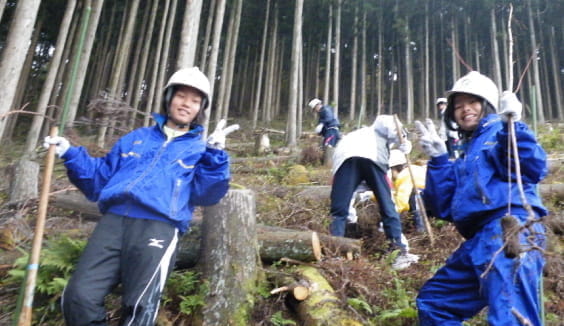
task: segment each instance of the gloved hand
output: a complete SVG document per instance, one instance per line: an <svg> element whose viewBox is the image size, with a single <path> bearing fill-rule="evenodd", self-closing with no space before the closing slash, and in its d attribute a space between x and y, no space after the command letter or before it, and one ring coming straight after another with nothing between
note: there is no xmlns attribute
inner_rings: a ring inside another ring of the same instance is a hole
<svg viewBox="0 0 564 326"><path fill-rule="evenodd" d="M323 128L323 124L321 123L320 123L316 126L315 131L316 132L314 133L319 134L321 133Z"/></svg>
<svg viewBox="0 0 564 326"><path fill-rule="evenodd" d="M410 153L412 149L412 145L410 141L404 138L403 143L400 144L398 148L401 152L405 154L409 154Z"/></svg>
<svg viewBox="0 0 564 326"><path fill-rule="evenodd" d="M221 119L218 123L213 133L208 137L207 142L207 146L211 148L223 150L225 148L226 136L232 132L237 130L241 127L237 124L235 124L225 128L226 123L226 119Z"/></svg>
<svg viewBox="0 0 564 326"><path fill-rule="evenodd" d="M55 151L59 158L61 158L66 152L70 147L70 145L69 141L65 138L60 136L56 136L52 137L48 136L44 138L44 142L43 144L44 148L49 149L50 145L54 145L56 146Z"/></svg>
<svg viewBox="0 0 564 326"><path fill-rule="evenodd" d="M507 122L509 117L511 117L513 121L517 121L521 119L522 113L522 103L518 99L515 94L510 91L504 91L500 99L500 111L501 109L500 116L503 121Z"/></svg>
<svg viewBox="0 0 564 326"><path fill-rule="evenodd" d="M419 139L420 144L424 152L428 155L432 157L437 157L447 153L446 143L438 136L436 129L432 120L430 119L426 119L426 126L418 120L414 121L415 125Z"/></svg>

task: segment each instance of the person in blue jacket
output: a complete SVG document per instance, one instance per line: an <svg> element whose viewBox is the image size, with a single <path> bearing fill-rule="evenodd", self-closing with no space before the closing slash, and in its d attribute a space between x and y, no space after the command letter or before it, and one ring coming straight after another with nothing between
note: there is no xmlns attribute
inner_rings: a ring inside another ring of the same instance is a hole
<svg viewBox="0 0 564 326"><path fill-rule="evenodd" d="M453 126L456 122L463 144L463 153L454 161L450 161L445 144L438 136L432 121L427 119L425 124L415 121L423 151L431 157L427 167L426 186L422 196L435 217L452 221L465 240L433 277L422 286L416 299L420 325L462 325L463 321L479 313L484 307L488 307L488 324L493 325L525 325L542 325L541 283L543 266L545 262L540 248L545 247L545 230L539 219L548 213L535 189L537 184L547 175L546 154L525 123L521 122L522 105L514 94L508 91L503 93L500 101L498 88L491 79L477 72L473 71L459 79L448 93L448 106L445 114L447 123ZM508 126L509 116L514 124L519 157L524 195L531 209L522 201L516 180L514 156L508 163ZM504 221L513 220L516 225L519 251L512 254L506 250L500 250L504 245Z"/></svg>
<svg viewBox="0 0 564 326"><path fill-rule="evenodd" d="M64 137L46 137L44 146L56 145L56 152L64 161L69 179L90 201L96 201L103 216L90 237L86 247L63 293L61 301L63 313L67 325L106 325L106 312L104 308L104 299L118 284L122 285L122 313L120 325L154 325L158 311L162 290L175 262L178 237L187 231L195 206L214 205L228 192L230 178L229 157L224 149L226 136L240 126L236 125L225 128L225 120L221 121L205 143L202 138L205 109L209 103L210 83L206 76L196 67L180 69L172 75L164 89L163 100L164 115L154 114L156 125L137 129L120 138L105 157L91 157L84 147L73 147Z"/></svg>
<svg viewBox="0 0 564 326"><path fill-rule="evenodd" d="M323 142L323 147L329 147L327 146L335 147L337 143L341 139L340 132L340 124L338 118L334 115L332 106L327 105L323 105L322 101L318 98L314 98L307 104L311 109L318 114L318 124L315 129L316 133L324 137Z"/></svg>

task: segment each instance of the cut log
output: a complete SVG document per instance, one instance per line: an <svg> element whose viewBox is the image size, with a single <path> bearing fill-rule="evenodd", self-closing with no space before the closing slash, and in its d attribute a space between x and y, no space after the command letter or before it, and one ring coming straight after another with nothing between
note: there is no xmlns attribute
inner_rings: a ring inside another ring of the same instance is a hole
<svg viewBox="0 0 564 326"><path fill-rule="evenodd" d="M304 262L310 262L319 261L322 255L329 257L333 257L337 256L346 257L351 256L356 257L360 256L362 244L361 240L341 237L336 237L309 231L302 231L270 226L261 225L257 225L257 236L259 248L259 254L262 261L266 263L271 263L279 260L283 258L288 258ZM200 225L194 224L186 234L180 239L177 257L177 268L190 268L195 266L198 262L201 233Z"/></svg>
<svg viewBox="0 0 564 326"><path fill-rule="evenodd" d="M308 295L306 299L300 301L291 296L286 296L286 302L289 307L296 312L303 326L325 326L336 325L359 326L363 324L356 320L350 313L343 309L344 305L337 296L329 283L315 267L307 266L296 266L296 272L297 284L308 284Z"/></svg>
<svg viewBox="0 0 564 326"><path fill-rule="evenodd" d="M202 226L202 235L200 261L203 279L208 281L209 289L202 312L203 325L248 325L250 320L250 313L253 307L253 298L256 290L257 276L258 248L256 228L256 213L254 193L250 190L230 190L224 198L216 205L205 208Z"/></svg>

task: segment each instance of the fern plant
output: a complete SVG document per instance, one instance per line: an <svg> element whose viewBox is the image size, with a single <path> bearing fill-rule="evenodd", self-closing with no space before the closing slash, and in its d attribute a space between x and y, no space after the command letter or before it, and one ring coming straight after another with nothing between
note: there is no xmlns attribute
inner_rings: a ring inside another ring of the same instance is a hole
<svg viewBox="0 0 564 326"><path fill-rule="evenodd" d="M43 319L54 320L59 311L57 302L63 291L86 244L86 240L77 240L64 236L59 238L46 240L40 255L40 264L37 275L35 287L34 314L41 315ZM29 260L29 254L20 249L24 254L14 262L14 268L8 272L8 277L2 282L4 285L13 284L23 284L26 276L26 270Z"/></svg>
<svg viewBox="0 0 564 326"><path fill-rule="evenodd" d="M163 294L163 306L169 306L173 305L179 308L179 312L186 315L190 315L205 305L205 298L208 291L208 283L201 281L198 273L191 271L174 271L169 278L166 285L166 288Z"/></svg>

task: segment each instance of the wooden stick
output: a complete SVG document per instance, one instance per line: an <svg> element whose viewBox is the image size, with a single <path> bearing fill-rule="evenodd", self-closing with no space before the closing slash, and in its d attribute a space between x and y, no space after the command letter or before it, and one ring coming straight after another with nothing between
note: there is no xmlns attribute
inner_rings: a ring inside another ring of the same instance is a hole
<svg viewBox="0 0 564 326"><path fill-rule="evenodd" d="M416 188L416 184L414 175L411 166L410 160L408 155L404 153L408 169L414 190L416 201L419 206L420 211L424 222L425 228L429 236L430 241L432 246L434 244L434 236L429 222L424 203L419 193ZM399 119L395 113L394 116L394 121L396 125L396 130L401 144L403 144L405 140L401 132L401 127Z"/></svg>
<svg viewBox="0 0 564 326"><path fill-rule="evenodd" d="M18 326L26 326L31 325L32 315L32 307L38 269L46 216L49 196L50 186L55 158L55 149L56 145L50 145L46 157L45 169L38 209L38 214L35 228L35 232L33 241L31 254L27 268L27 272L26 283L21 312L18 321ZM50 133L51 138L57 136L58 132L58 126L52 126Z"/></svg>

